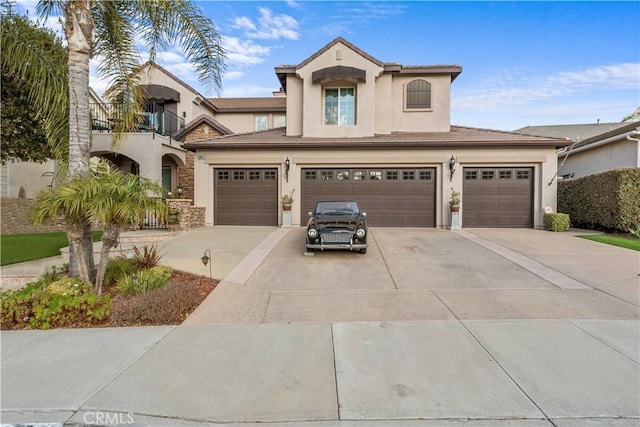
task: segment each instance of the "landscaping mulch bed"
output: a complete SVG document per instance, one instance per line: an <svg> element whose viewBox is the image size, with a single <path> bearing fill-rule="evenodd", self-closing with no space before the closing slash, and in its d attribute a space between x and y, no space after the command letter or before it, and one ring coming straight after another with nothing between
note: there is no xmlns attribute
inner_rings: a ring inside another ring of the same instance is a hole
<svg viewBox="0 0 640 427"><path fill-rule="evenodd" d="M139 326L162 325L173 325L182 323L202 302L219 283L207 277L174 270L170 282L163 287L137 296L127 296L112 294L110 320L98 326L105 327ZM111 293L108 288L104 293Z"/></svg>

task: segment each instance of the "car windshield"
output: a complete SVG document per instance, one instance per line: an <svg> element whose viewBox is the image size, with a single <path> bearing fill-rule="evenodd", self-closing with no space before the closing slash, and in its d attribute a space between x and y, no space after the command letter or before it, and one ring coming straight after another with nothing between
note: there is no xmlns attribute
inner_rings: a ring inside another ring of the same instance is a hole
<svg viewBox="0 0 640 427"><path fill-rule="evenodd" d="M358 204L354 201L323 201L317 203L316 208L316 214L321 215L351 215L359 213Z"/></svg>

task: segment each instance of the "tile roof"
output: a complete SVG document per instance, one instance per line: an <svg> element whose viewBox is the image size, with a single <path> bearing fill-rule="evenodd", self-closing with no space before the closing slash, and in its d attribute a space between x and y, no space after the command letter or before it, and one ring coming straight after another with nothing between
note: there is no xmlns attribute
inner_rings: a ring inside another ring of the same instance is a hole
<svg viewBox="0 0 640 427"><path fill-rule="evenodd" d="M523 134L563 138L567 138L573 141L579 140L582 141L626 126L629 123L621 123L604 123L582 124L555 125L529 126L515 130L514 132Z"/></svg>
<svg viewBox="0 0 640 427"><path fill-rule="evenodd" d="M285 136L285 128L278 128L270 130L231 135L201 140L185 144L185 148L192 150L199 149L278 148L323 148L346 149L362 148L383 149L427 147L499 147L532 146L564 147L570 144L569 140L563 139L517 134L519 133L458 126L452 126L450 132L397 132L369 137L353 138L308 138L300 136Z"/></svg>
<svg viewBox="0 0 640 427"><path fill-rule="evenodd" d="M208 101L215 106L218 112L267 112L286 112L286 97L273 97L239 98L208 98Z"/></svg>

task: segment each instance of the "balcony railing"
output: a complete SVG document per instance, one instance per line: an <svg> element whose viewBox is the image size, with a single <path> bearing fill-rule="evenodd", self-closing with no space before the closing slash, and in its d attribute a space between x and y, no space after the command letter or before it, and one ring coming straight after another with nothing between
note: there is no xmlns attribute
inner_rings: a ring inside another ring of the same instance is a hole
<svg viewBox="0 0 640 427"><path fill-rule="evenodd" d="M139 132L151 132L172 138L185 127L184 119L169 111L164 110L162 105L150 103L144 111L140 112L140 120L137 129L133 130ZM106 131L112 131L117 124L118 119L121 108L120 104L106 103L91 103L90 107L92 122L92 130L101 132Z"/></svg>

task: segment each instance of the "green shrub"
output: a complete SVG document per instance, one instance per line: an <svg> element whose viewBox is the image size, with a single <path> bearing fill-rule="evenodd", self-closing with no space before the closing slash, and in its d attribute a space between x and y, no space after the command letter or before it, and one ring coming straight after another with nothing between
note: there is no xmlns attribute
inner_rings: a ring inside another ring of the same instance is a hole
<svg viewBox="0 0 640 427"><path fill-rule="evenodd" d="M116 287L119 293L126 295L137 295L151 290L160 288L166 285L169 281L172 274L172 270L170 267L162 266L157 266L150 269L144 269L131 274L125 275L122 279L117 282Z"/></svg>
<svg viewBox="0 0 640 427"><path fill-rule="evenodd" d="M640 168L624 168L591 175L575 179L558 181L558 210L569 214L573 225L578 227L605 230L615 230L624 232L640 223Z"/></svg>
<svg viewBox="0 0 640 427"><path fill-rule="evenodd" d="M569 230L570 223L570 219L569 215L562 213L544 213L544 219L545 229L549 231L560 232Z"/></svg>
<svg viewBox="0 0 640 427"><path fill-rule="evenodd" d="M121 257L116 257L109 260L106 267L104 279L103 286L108 286L117 282L125 276L133 273L136 269L132 260L119 256Z"/></svg>
<svg viewBox="0 0 640 427"><path fill-rule="evenodd" d="M158 251L157 247L154 243L151 247L144 245L142 251L136 246L133 247L134 255L132 259L133 264L136 269L150 269L158 265L162 257L162 255Z"/></svg>
<svg viewBox="0 0 640 427"><path fill-rule="evenodd" d="M109 319L110 312L110 299L107 295L101 297L92 292L92 286L81 282L77 279L64 278L48 285L45 281L40 281L30 284L21 290L4 292L0 295L2 310L0 328L5 329L17 329L21 328L34 329L46 329L58 327L69 327L86 326Z"/></svg>

